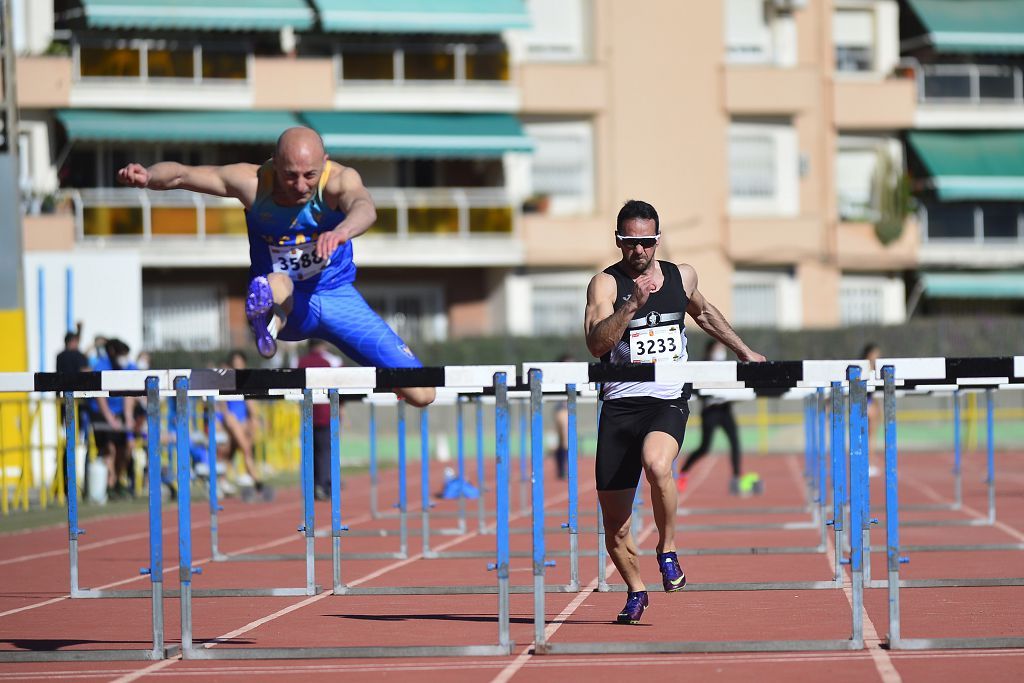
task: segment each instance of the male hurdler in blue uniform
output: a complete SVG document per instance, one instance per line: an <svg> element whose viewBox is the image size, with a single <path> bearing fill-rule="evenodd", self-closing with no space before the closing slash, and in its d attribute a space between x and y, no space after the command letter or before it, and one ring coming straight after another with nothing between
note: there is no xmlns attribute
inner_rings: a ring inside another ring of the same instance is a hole
<svg viewBox="0 0 1024 683"><path fill-rule="evenodd" d="M376 220L375 206L357 171L328 160L320 136L310 128L290 128L280 136L273 158L261 165L243 163L221 166L188 166L173 162L161 162L148 167L132 163L118 171L119 183L154 190L183 189L221 197L234 197L244 205L248 230L251 278L245 309L261 355L270 358L276 351L276 338L293 342L316 337L329 341L362 365L378 367L421 367L409 348L366 303L353 285L356 271L351 240L368 230ZM432 386L397 390L411 404L424 407L434 400L436 392Z"/></svg>

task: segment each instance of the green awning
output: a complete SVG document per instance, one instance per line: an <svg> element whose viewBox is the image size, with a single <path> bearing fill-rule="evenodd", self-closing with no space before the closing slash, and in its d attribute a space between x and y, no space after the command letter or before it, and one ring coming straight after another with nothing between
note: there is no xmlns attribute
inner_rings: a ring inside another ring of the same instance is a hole
<svg viewBox="0 0 1024 683"><path fill-rule="evenodd" d="M308 125L321 133L328 153L359 157L446 157L451 158L496 157L508 152L532 152L532 143L523 130L517 118L509 114L414 114L347 112L306 112L301 115Z"/></svg>
<svg viewBox="0 0 1024 683"><path fill-rule="evenodd" d="M903 40L904 50L930 45L939 52L956 53L1024 53L1024 3L1019 0L908 0L910 6L924 28L925 33Z"/></svg>
<svg viewBox="0 0 1024 683"><path fill-rule="evenodd" d="M246 31L276 31L287 25L299 30L310 29L314 23L313 12L305 0L247 0L243 3L235 0L81 0L87 25L91 28L108 29L203 30Z"/></svg>
<svg viewBox="0 0 1024 683"><path fill-rule="evenodd" d="M985 272L979 273L957 272L955 273L923 273L921 277L923 287L929 297L940 298L962 298L1011 299L1024 298L1024 273L1014 272Z"/></svg>
<svg viewBox="0 0 1024 683"><path fill-rule="evenodd" d="M100 141L169 143L273 144L286 128L302 124L293 113L276 111L137 111L109 110L59 110L56 115L65 128L70 139L77 141Z"/></svg>
<svg viewBox="0 0 1024 683"><path fill-rule="evenodd" d="M324 30L335 32L434 33L495 33L514 28L528 28L530 24L528 12L522 0L488 0L484 2L477 0L314 0Z"/></svg>
<svg viewBox="0 0 1024 683"><path fill-rule="evenodd" d="M983 200L1024 200L1024 132L1013 131L948 133L944 132L917 131L907 134L910 145L930 174L930 183L941 201Z"/></svg>

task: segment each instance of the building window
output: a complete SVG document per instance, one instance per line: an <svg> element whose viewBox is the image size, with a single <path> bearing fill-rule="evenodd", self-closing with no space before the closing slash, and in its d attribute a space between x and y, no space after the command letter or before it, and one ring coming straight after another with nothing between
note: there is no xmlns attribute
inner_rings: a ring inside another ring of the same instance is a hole
<svg viewBox="0 0 1024 683"><path fill-rule="evenodd" d="M564 61L582 61L588 57L589 18L585 0L561 0L554 2L547 0L527 0L531 26L528 30L520 32L509 32L518 34L522 43L525 60L539 62Z"/></svg>
<svg viewBox="0 0 1024 683"><path fill-rule="evenodd" d="M728 146L730 201L730 212L736 215L794 215L798 206L798 168L795 131L790 125L782 123L733 122L730 127Z"/></svg>
<svg viewBox="0 0 1024 683"><path fill-rule="evenodd" d="M875 32L874 25L874 13L870 10L838 9L833 12L833 37L835 49L835 69L840 72L868 72L874 69Z"/></svg>
<svg viewBox="0 0 1024 683"><path fill-rule="evenodd" d="M802 305L799 285L791 273L784 271L762 270L737 270L733 276L733 311L730 320L734 326L742 328L768 328L791 329L800 327L802 323Z"/></svg>
<svg viewBox="0 0 1024 683"><path fill-rule="evenodd" d="M393 49L362 47L345 48L341 58L341 75L343 80L360 81L393 80L395 76L394 66L395 62Z"/></svg>
<svg viewBox="0 0 1024 683"><path fill-rule="evenodd" d="M878 174L885 174L903 170L902 147L895 138L841 135L838 140L835 173L839 215L842 221L875 221L878 217L878 194L883 180Z"/></svg>
<svg viewBox="0 0 1024 683"><path fill-rule="evenodd" d="M201 45L160 40L134 40L130 41L112 41L101 44L73 44L74 61L78 64L77 77L83 80L94 78L114 79L171 80L195 81L198 73L203 80L248 80L248 46Z"/></svg>
<svg viewBox="0 0 1024 683"><path fill-rule="evenodd" d="M593 131L590 121L524 123L524 127L534 144L534 152L530 161L534 196L549 198L549 212L559 215L589 213L593 210Z"/></svg>
<svg viewBox="0 0 1024 683"><path fill-rule="evenodd" d="M143 292L143 347L148 350L179 350L196 351L220 349L224 347L226 339L225 321L227 317L223 298L218 285L189 285L185 286L160 286L146 287Z"/></svg>
<svg viewBox="0 0 1024 683"><path fill-rule="evenodd" d="M1009 202L987 202L978 204L963 202L929 202L922 205L921 215L926 241L957 240L961 241L990 242L995 244L1024 241L1024 204Z"/></svg>
<svg viewBox="0 0 1024 683"><path fill-rule="evenodd" d="M724 18L727 61L735 63L763 63L771 60L772 35L767 12L767 3L762 0L727 0L724 6L726 14Z"/></svg>
<svg viewBox="0 0 1024 683"><path fill-rule="evenodd" d="M447 322L443 309L443 295L440 287L427 285L413 286L364 285L359 288L369 306L383 318L402 340L409 343L442 341L447 338Z"/></svg>
<svg viewBox="0 0 1024 683"><path fill-rule="evenodd" d="M536 273L528 275L525 279L529 284L529 309L530 323L522 332L540 336L578 336L582 332L587 289L591 274L582 272L568 272L564 273Z"/></svg>
<svg viewBox="0 0 1024 683"><path fill-rule="evenodd" d="M840 284L840 320L842 325L900 324L905 321L906 312L904 283L901 279L881 276L861 275L843 275Z"/></svg>

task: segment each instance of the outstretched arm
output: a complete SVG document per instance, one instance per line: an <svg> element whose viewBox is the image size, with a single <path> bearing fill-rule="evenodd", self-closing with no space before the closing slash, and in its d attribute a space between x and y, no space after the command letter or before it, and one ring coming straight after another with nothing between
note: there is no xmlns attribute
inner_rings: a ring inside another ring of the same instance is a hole
<svg viewBox="0 0 1024 683"><path fill-rule="evenodd" d="M257 175L259 167L253 164L244 163L221 166L189 166L175 162L159 162L147 168L139 164L132 163L119 170L117 176L118 181L124 185L155 190L165 190L180 189L221 197L232 197L240 200L248 209L254 201L258 179Z"/></svg>
<svg viewBox="0 0 1024 683"><path fill-rule="evenodd" d="M762 362L766 360L763 355L752 350L746 345L717 308L704 298L697 288L697 275L695 270L687 264L680 264L679 268L688 298L687 312L707 334L718 340L734 351L741 361L751 361Z"/></svg>
<svg viewBox="0 0 1024 683"><path fill-rule="evenodd" d="M376 220L377 215L372 197L363 184L360 176L354 168L342 167L335 164L335 169L340 168L340 172L334 173L328 179L325 193L328 204L346 213L345 219L331 231L320 236L317 245L317 254L322 258L328 258L338 246L366 232Z"/></svg>

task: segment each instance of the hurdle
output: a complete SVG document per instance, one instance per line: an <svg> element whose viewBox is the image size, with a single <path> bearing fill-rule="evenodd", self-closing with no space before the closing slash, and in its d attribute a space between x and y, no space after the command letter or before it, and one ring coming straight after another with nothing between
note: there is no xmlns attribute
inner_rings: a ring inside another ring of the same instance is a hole
<svg viewBox="0 0 1024 683"><path fill-rule="evenodd" d="M1024 648L1024 637L926 638L903 638L901 629L900 588L913 588L980 586L1024 586L1023 578L900 580L900 565L908 560L900 554L907 546L901 546L899 537L898 448L896 421L896 366L891 363L882 366L882 380L884 384L885 464L885 498L887 538L886 542L888 605L888 646L894 650L999 648ZM1014 372L1005 377L1001 384L1024 382L1024 372ZM988 410L989 445L989 461L992 461L992 412ZM1024 358L1014 359L1017 369L1024 368ZM985 391L991 409L991 387ZM955 380L975 379L958 374Z"/></svg>
<svg viewBox="0 0 1024 683"><path fill-rule="evenodd" d="M495 499L497 522L495 562L487 568L497 572L498 616L498 644L384 647L375 646L271 648L214 648L195 645L192 638L190 543L187 526L180 527L185 533L181 541L179 577L182 584L181 655L183 659L283 659L510 655L514 644L510 639L509 614L509 541L507 532L509 519L509 419L506 372L494 372L496 436L495 441L498 481ZM396 369L352 368L309 368L295 378L304 385L303 442L311 441L311 389L328 385L332 416L331 448L332 463L338 463L340 456L338 421L338 388L370 383L370 388L396 388L444 384L446 368ZM337 469L332 465L332 555L339 557L343 529L340 511L340 486ZM448 380L457 384L460 370L463 375L482 372L480 368L469 370L458 368ZM334 573L336 586L341 583L340 563L335 562ZM366 593L358 588L345 587L342 583L343 594ZM176 388L187 391L187 379L177 378ZM187 504L189 490L186 485L181 491ZM311 478L303 482L308 489L312 488ZM311 531L312 516L305 521ZM312 543L312 534L307 530L308 543ZM382 589L366 589L379 593Z"/></svg>
<svg viewBox="0 0 1024 683"><path fill-rule="evenodd" d="M609 643L588 642L552 643L547 640L545 630L545 542L542 526L543 515L535 502L543 499L543 479L534 476L534 636L533 653L538 654L609 654L760 651L863 650L863 595L864 587L862 535L852 535L853 554L851 558L852 588L851 635L845 639L754 641L652 642L648 641ZM778 381L811 384L834 380L840 367L836 362L827 367L809 368L802 362L776 362L756 364L729 364L713 371L719 382L722 374L731 375L734 383L773 385ZM683 381L698 383L707 369L698 367L709 363L674 365L590 366L584 374L578 371L559 376L578 381ZM866 393L862 391L851 394L851 405L860 408L851 412L851 471L863 469L866 477L867 459L862 426ZM535 411L532 426L532 459L535 470L542 465L542 419ZM866 500L857 489L851 497L852 526L857 529L868 514L864 504ZM692 586L698 590L761 590L773 587L770 583L759 583ZM545 368L532 367L527 371L532 393L539 396ZM860 379L860 367L856 364L848 370L849 385L863 388L866 383ZM823 587L842 589L843 583L829 580ZM854 490L860 483L860 478L852 480ZM796 589L796 584L790 584L787 588Z"/></svg>

